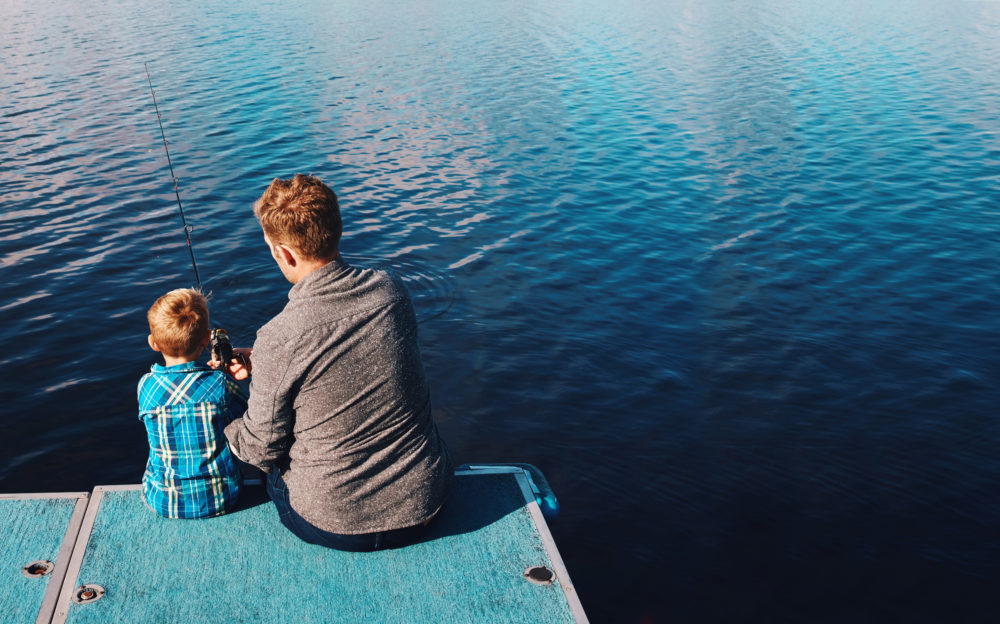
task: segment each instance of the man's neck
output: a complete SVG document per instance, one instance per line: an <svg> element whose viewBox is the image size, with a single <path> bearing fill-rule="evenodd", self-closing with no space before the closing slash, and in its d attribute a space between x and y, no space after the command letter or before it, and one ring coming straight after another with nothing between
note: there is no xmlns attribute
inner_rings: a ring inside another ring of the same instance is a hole
<svg viewBox="0 0 1000 624"><path fill-rule="evenodd" d="M290 267L290 275L286 275L291 283L296 284L308 275L317 270L327 265L340 257L339 253L333 257L328 259L299 259L298 263L294 267Z"/></svg>

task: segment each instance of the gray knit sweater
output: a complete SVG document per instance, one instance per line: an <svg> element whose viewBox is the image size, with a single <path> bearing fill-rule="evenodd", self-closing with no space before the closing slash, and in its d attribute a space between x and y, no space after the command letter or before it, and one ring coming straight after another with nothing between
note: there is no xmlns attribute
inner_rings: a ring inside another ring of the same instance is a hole
<svg viewBox="0 0 1000 624"><path fill-rule="evenodd" d="M266 470L279 469L288 487L292 508L316 527L341 534L369 533L417 525L432 516L443 502L453 472L446 448L432 420L430 399L418 348L416 317L403 283L381 271L351 267L340 258L305 276L290 291L286 308L258 331L252 355L253 370L248 411L225 429L233 451L241 460Z"/></svg>

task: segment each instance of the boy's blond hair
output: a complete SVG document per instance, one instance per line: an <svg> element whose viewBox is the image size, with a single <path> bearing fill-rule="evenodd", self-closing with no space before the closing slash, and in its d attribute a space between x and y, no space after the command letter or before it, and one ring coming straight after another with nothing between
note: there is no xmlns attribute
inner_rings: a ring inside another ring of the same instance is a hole
<svg viewBox="0 0 1000 624"><path fill-rule="evenodd" d="M318 178L297 173L291 180L274 179L267 189L254 205L254 212L260 223L264 233L272 243L289 245L309 259L329 260L336 256L342 232L342 223L336 194Z"/></svg>
<svg viewBox="0 0 1000 624"><path fill-rule="evenodd" d="M207 299L200 291L188 288L173 290L157 299L146 314L152 339L163 353L172 357L197 356L203 346L203 342L210 329Z"/></svg>

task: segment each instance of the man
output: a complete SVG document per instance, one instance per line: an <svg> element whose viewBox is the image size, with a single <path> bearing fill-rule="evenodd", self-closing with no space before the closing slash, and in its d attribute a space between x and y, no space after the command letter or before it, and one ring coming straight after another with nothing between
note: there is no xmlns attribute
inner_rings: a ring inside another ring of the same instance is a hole
<svg viewBox="0 0 1000 624"><path fill-rule="evenodd" d="M280 270L292 285L285 309L259 330L252 350L236 350L253 357L245 368L234 360L229 371L243 379L253 370L246 415L227 426L225 433L236 456L268 473L267 487L283 524L304 541L344 550L369 551L412 543L444 502L454 469L431 416L430 396L419 354L416 317L403 283L381 271L351 267L339 255L341 220L336 194L317 178L300 174L289 180L275 179L254 206L265 240Z"/></svg>

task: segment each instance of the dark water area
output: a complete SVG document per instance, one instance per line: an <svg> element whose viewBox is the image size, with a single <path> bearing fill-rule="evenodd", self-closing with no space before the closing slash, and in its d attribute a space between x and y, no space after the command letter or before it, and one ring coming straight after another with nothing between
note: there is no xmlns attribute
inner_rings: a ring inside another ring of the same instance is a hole
<svg viewBox="0 0 1000 624"><path fill-rule="evenodd" d="M340 194L346 232L341 248L349 262L387 266L405 276L419 313L422 348L439 425L458 462L529 461L545 471L564 509L552 532L593 622L988 622L1000 618L1000 409L1000 2L711 0L430 2L160 3L113 0L104 4L0 2L0 492L74 491L100 484L139 482L148 450L136 412L135 383L155 359L146 346L145 310L160 293L195 282L142 63L148 61L214 319L244 345L284 305L287 287L263 243L250 207L273 177L318 174Z"/></svg>

